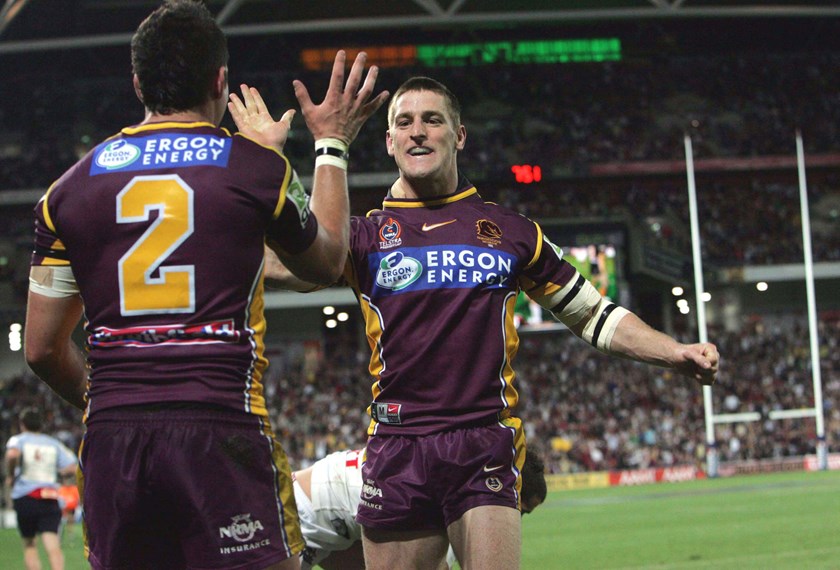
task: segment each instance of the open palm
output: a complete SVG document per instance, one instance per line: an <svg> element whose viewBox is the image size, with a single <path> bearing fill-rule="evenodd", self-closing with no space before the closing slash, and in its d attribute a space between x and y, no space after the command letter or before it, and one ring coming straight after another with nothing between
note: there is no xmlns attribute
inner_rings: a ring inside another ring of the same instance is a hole
<svg viewBox="0 0 840 570"><path fill-rule="evenodd" d="M294 110L287 110L279 121L275 121L269 112L259 92L256 88L241 84L242 98L231 92L228 108L235 123L240 133L265 146L271 147L281 152L288 137L292 119L295 114Z"/></svg>

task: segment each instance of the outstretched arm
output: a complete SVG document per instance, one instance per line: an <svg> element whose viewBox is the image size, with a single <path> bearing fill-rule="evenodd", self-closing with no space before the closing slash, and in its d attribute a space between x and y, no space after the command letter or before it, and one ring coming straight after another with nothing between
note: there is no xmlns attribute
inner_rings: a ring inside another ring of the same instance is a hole
<svg viewBox="0 0 840 570"><path fill-rule="evenodd" d="M336 56L329 85L323 102L317 105L312 101L305 85L297 80L292 83L308 128L314 137L316 148L327 150L316 159L310 208L317 218L319 225L317 237L308 249L298 255L289 255L270 244L284 264L296 275L308 281L325 285L334 282L341 274L349 241L349 202L347 189L346 152L364 123L384 102L389 94L385 91L372 98L378 70L372 66L363 81L366 53L359 53L344 84L346 52L339 51ZM273 121L256 89L242 85L242 100L233 93L228 107L240 132L266 145L282 149L294 111L289 111L277 122Z"/></svg>
<svg viewBox="0 0 840 570"><path fill-rule="evenodd" d="M682 344L669 336L652 328L633 313L628 313L619 321L612 338L609 352L626 358L674 369L685 376L693 378L702 385L711 385L715 383L719 362L719 356L716 346L710 343Z"/></svg>

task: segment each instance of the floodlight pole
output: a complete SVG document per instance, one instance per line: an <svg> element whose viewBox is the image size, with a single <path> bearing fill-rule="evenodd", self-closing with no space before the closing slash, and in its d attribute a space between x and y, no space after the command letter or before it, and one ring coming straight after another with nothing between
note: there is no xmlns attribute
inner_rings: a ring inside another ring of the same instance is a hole
<svg viewBox="0 0 840 570"><path fill-rule="evenodd" d="M797 163L799 179L800 200L801 212L808 313L812 377L814 393L814 412L816 423L818 469L827 471L827 447L824 424L824 414L821 384L821 375L819 349L819 338L816 309L813 263L808 199L804 158L804 149L801 133L797 128L796 135Z"/></svg>
<svg viewBox="0 0 840 570"><path fill-rule="evenodd" d="M700 241L695 182L692 141L689 135L685 134L684 139L689 202L690 223L695 291L695 300L697 312L697 325L700 342L707 343L707 332L705 308L703 297L704 288ZM706 444L707 476L715 478L718 474L718 459L714 429L714 419L711 386L703 386Z"/></svg>

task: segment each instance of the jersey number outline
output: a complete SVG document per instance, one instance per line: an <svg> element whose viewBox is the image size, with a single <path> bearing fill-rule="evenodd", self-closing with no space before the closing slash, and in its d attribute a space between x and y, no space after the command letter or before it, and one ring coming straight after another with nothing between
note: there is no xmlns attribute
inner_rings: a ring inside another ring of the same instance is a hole
<svg viewBox="0 0 840 570"><path fill-rule="evenodd" d="M124 187L116 197L116 218L118 223L132 223L149 222L152 211L157 211L157 216L144 233L118 261L120 308L122 316L195 312L195 265L162 265L166 260L194 231L194 190L177 175L137 176ZM152 276L156 269L159 275Z"/></svg>

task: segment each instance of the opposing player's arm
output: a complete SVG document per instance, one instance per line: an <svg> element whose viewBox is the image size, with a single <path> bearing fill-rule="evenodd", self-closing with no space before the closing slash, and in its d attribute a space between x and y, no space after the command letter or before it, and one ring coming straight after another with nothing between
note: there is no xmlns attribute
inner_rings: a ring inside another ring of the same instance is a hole
<svg viewBox="0 0 840 570"><path fill-rule="evenodd" d="M72 334L82 317L83 306L80 294L67 290L58 284L62 282L55 274L69 271L69 267L59 267L32 266L24 338L24 348L25 358L30 368L61 397L79 409L84 409L87 380L87 369L84 356L72 339Z"/></svg>
<svg viewBox="0 0 840 570"><path fill-rule="evenodd" d="M21 452L18 448L9 447L6 451L4 459L4 466L5 472L4 483L5 493L4 500L6 505L12 505L11 493L14 482L14 475L20 460Z"/></svg>

